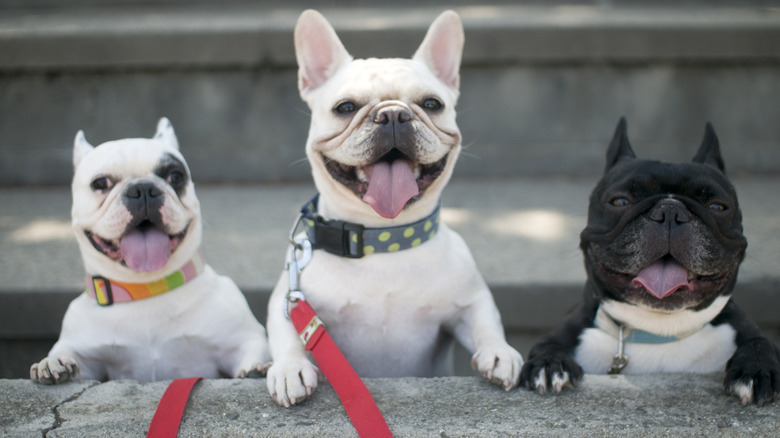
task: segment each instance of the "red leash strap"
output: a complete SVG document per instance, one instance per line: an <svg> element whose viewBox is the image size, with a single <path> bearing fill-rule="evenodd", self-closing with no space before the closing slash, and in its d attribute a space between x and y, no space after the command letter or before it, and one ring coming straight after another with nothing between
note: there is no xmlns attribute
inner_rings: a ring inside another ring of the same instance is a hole
<svg viewBox="0 0 780 438"><path fill-rule="evenodd" d="M147 438L176 438L182 417L192 389L197 382L203 378L200 377L173 380L168 386L159 403L152 420L147 434Z"/></svg>
<svg viewBox="0 0 780 438"><path fill-rule="evenodd" d="M393 436L385 420L370 393L361 380L325 329L315 312L305 300L298 300L296 305L290 313L291 319L307 350L311 351L317 364L340 398L345 409L360 437L389 437Z"/></svg>

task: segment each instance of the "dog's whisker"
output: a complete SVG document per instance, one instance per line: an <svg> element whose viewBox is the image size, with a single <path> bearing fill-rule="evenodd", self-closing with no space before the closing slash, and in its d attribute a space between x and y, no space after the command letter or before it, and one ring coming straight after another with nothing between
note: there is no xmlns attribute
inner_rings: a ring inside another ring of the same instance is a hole
<svg viewBox="0 0 780 438"><path fill-rule="evenodd" d="M294 167L302 165L308 164L308 159L306 158L302 158L293 161L288 164L288 167Z"/></svg>

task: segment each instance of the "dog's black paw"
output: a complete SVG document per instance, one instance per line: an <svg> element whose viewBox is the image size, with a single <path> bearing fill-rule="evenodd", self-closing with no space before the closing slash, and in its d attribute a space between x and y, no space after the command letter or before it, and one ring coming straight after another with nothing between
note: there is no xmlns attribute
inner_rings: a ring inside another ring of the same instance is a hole
<svg viewBox="0 0 780 438"><path fill-rule="evenodd" d="M577 383L582 379L583 371L570 354L563 352L549 352L536 355L529 359L524 365L521 371L520 378L520 385L544 395L549 389L550 392L559 393L566 387L576 388Z"/></svg>
<svg viewBox="0 0 780 438"><path fill-rule="evenodd" d="M727 393L740 399L743 405L753 402L760 406L773 401L776 393L780 392L780 361L778 357L778 350L766 338L756 338L740 346L727 363L724 387Z"/></svg>

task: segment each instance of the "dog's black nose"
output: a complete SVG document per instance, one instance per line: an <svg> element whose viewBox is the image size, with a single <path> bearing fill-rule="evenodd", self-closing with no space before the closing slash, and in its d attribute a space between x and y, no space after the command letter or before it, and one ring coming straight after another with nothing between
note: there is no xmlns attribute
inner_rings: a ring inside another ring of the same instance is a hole
<svg viewBox="0 0 780 438"><path fill-rule="evenodd" d="M411 159L416 159L416 149L418 141L417 136L417 132L414 127L412 113L407 109L400 105L393 105L379 109L373 119L375 126L375 131L373 136L373 151L377 159L395 148Z"/></svg>
<svg viewBox="0 0 780 438"><path fill-rule="evenodd" d="M162 191L153 183L141 183L134 185L127 188L124 194L125 197L135 199L139 199L143 197L154 198L162 195Z"/></svg>
<svg viewBox="0 0 780 438"><path fill-rule="evenodd" d="M154 184L150 182L140 182L128 187L123 194L123 202L128 211L133 215L134 219L133 223L142 220L148 219L152 221L161 223L160 209L164 201L163 191Z"/></svg>
<svg viewBox="0 0 780 438"><path fill-rule="evenodd" d="M405 123L411 121L412 117L408 110L402 108L390 107L379 111L374 119L375 123L383 125L394 123Z"/></svg>
<svg viewBox="0 0 780 438"><path fill-rule="evenodd" d="M653 208L649 216L650 219L661 224L665 224L670 227L686 223L691 220L691 214L682 202L674 199L665 199L658 202Z"/></svg>

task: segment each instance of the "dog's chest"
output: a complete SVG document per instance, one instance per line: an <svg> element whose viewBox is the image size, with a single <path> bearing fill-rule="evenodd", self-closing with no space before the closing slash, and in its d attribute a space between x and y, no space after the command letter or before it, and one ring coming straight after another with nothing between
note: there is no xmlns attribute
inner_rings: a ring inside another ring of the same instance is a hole
<svg viewBox="0 0 780 438"><path fill-rule="evenodd" d="M357 260L341 258L317 251L301 277L301 285L308 300L318 313L336 342L361 376L439 375L448 372L442 369L442 357L449 353L452 338L450 328L469 301L481 279L466 247L449 241L451 231L443 230L435 238L417 248L394 253L376 254Z"/></svg>
<svg viewBox="0 0 780 438"><path fill-rule="evenodd" d="M241 311L246 304L241 294L232 281L217 275L208 265L204 272L188 284L156 297L127 303L120 303L105 307L97 306L92 298L82 294L71 304L63 324L63 333L71 346L83 356L82 360L98 373L97 378L103 378L103 373L108 379L129 378L144 381L165 380L190 375L212 378L225 377L227 368L223 364L230 363L238 353L238 346L248 338L261 335L262 328L255 320L244 316Z"/></svg>
<svg viewBox="0 0 780 438"><path fill-rule="evenodd" d="M734 328L726 323L718 326L708 325L692 335L677 341L657 344L624 342L624 352L629 358L628 364L622 372L626 374L635 374L677 372L707 373L723 371L726 363L736 349ZM580 343L575 351L575 358L586 373L605 374L618 350L618 342L615 337L597 328L588 328L583 331L579 339Z"/></svg>

